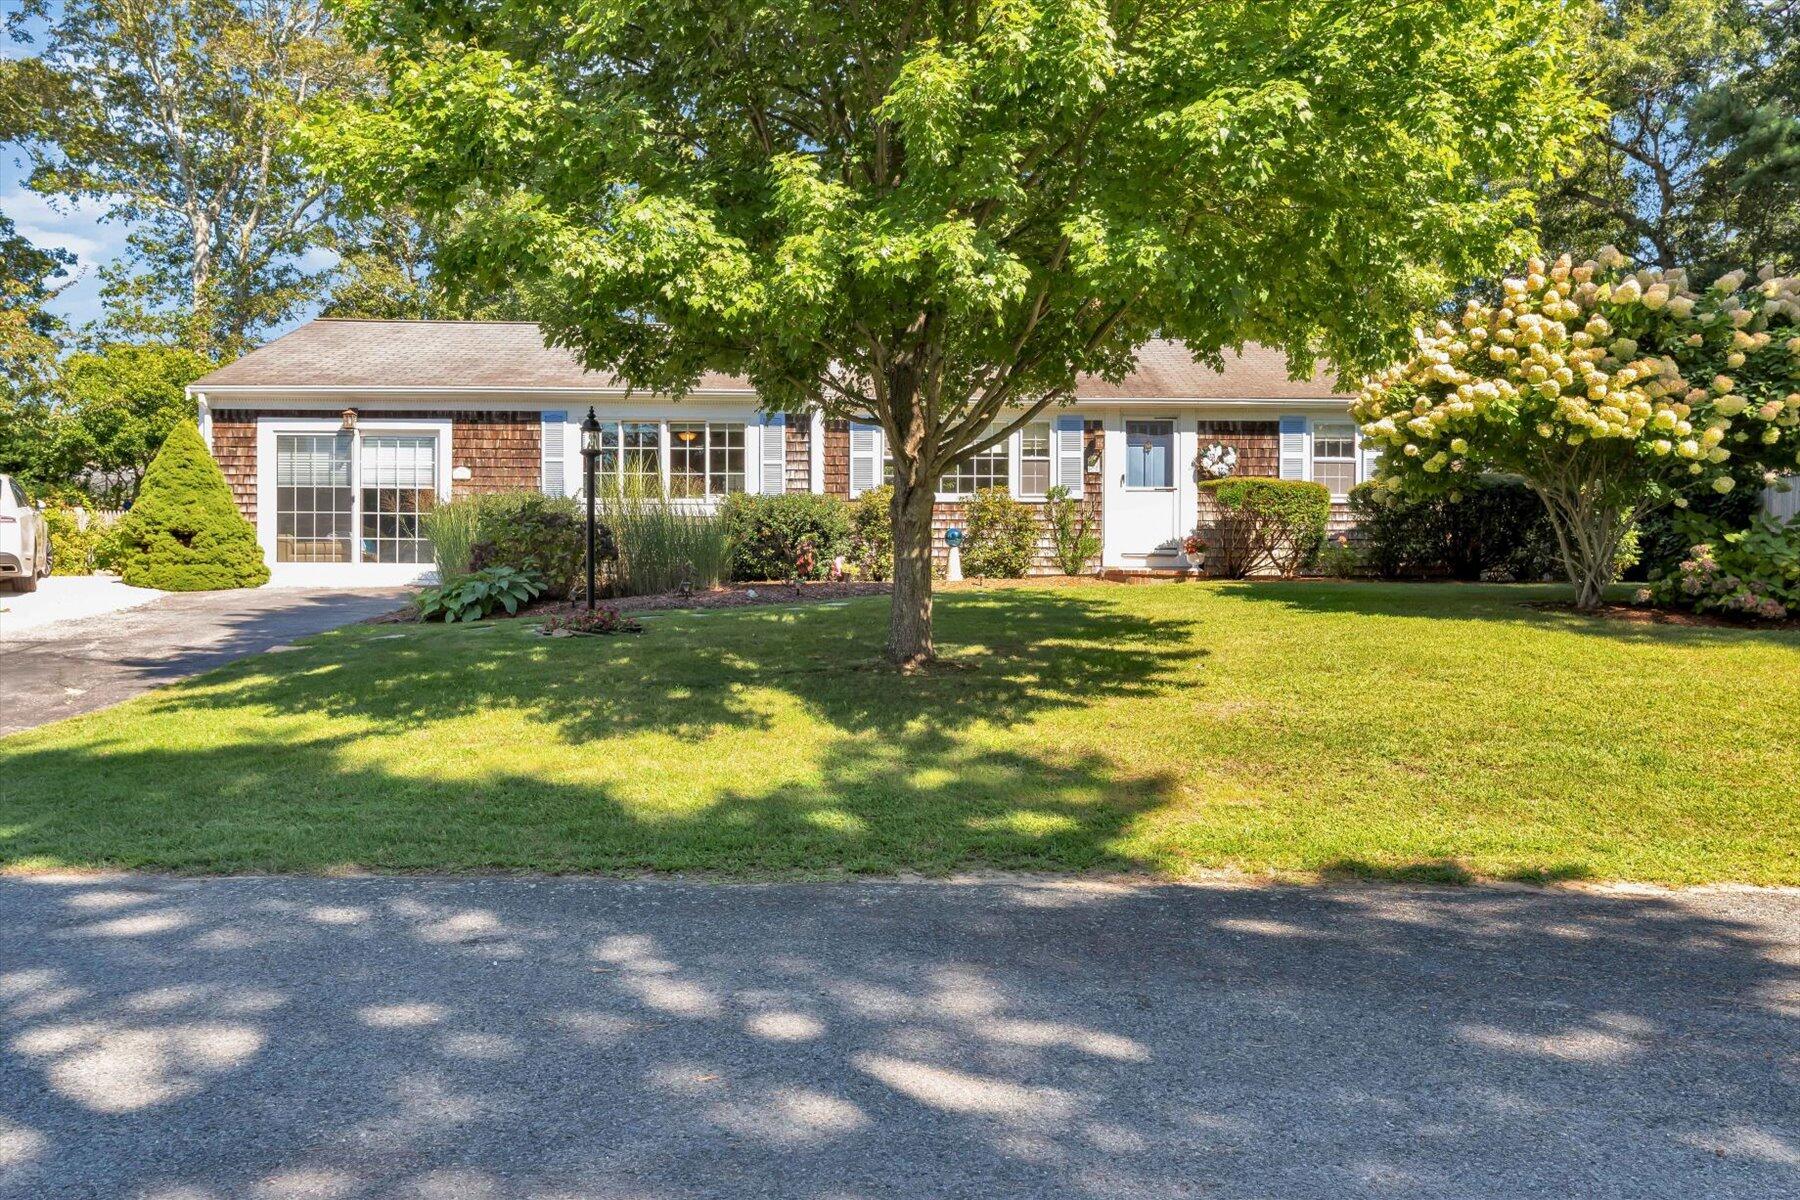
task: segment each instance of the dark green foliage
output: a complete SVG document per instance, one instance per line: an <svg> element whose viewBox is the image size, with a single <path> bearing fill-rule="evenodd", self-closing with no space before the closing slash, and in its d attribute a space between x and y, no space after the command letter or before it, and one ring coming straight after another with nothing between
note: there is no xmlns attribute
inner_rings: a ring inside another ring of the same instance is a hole
<svg viewBox="0 0 1800 1200"><path fill-rule="evenodd" d="M738 580L785 580L795 576L797 559L803 547L811 547L812 566L800 578L820 579L837 556L849 553L850 529L848 506L838 498L807 493L789 493L773 495L733 494L718 509L729 545L731 578Z"/></svg>
<svg viewBox="0 0 1800 1200"><path fill-rule="evenodd" d="M473 572L496 566L510 567L533 576L540 583L545 597L560 599L573 594L585 577L585 515L574 499L550 497L531 490L481 496L476 502L475 536L468 555L468 569ZM602 523L598 534L597 557L601 563L614 557L612 532Z"/></svg>
<svg viewBox="0 0 1800 1200"><path fill-rule="evenodd" d="M892 526L893 488L885 485L866 491L850 502L849 525L851 561L860 576L869 580L888 580L893 574L894 541Z"/></svg>
<svg viewBox="0 0 1800 1200"><path fill-rule="evenodd" d="M1005 487L978 490L966 503L967 541L962 553L964 569L969 575L979 578L1021 578L1029 571L1034 558L1039 532L1038 522L1032 507L1012 497Z"/></svg>
<svg viewBox="0 0 1800 1200"><path fill-rule="evenodd" d="M1352 490L1349 503L1358 525L1363 567L1380 578L1447 577L1460 580L1534 581L1563 576L1556 539L1541 499L1521 482L1501 480L1472 482L1455 502L1446 496L1383 498L1379 490L1365 484Z"/></svg>
<svg viewBox="0 0 1800 1200"><path fill-rule="evenodd" d="M480 620L503 608L510 616L544 591L540 578L528 572L505 566L490 566L451 580L440 586L424 589L413 599L420 621L440 620L450 623Z"/></svg>
<svg viewBox="0 0 1800 1200"><path fill-rule="evenodd" d="M1091 561L1101 553L1102 540L1094 527L1094 515L1087 507L1080 496L1073 495L1066 486L1059 485L1048 490L1047 509L1058 569L1067 575L1085 574Z"/></svg>
<svg viewBox="0 0 1800 1200"><path fill-rule="evenodd" d="M175 426L143 477L135 504L120 524L118 569L125 584L171 591L193 591L261 586L270 576L253 528L238 511L224 477L192 423L183 422Z"/></svg>
<svg viewBox="0 0 1800 1200"><path fill-rule="evenodd" d="M1656 580L1672 576L1693 545L1706 538L1693 536L1693 527L1703 525L1729 531L1742 530L1749 526L1762 507L1761 492L1753 488L1739 487L1723 495L1710 491L1693 494L1688 509L1664 508L1648 515L1638 522L1637 531L1640 554L1638 562L1621 577L1635 581Z"/></svg>
<svg viewBox="0 0 1800 1200"><path fill-rule="evenodd" d="M1269 570L1291 578L1315 559L1324 540L1330 509L1330 493L1323 485L1305 481L1246 476L1204 480L1199 485L1203 494L1211 495L1218 508L1216 543L1210 561L1216 572L1236 579Z"/></svg>

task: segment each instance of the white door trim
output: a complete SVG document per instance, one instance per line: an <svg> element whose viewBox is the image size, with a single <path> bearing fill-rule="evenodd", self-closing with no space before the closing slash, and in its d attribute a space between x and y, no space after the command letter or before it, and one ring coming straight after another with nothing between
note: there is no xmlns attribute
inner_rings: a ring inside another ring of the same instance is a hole
<svg viewBox="0 0 1800 1200"><path fill-rule="evenodd" d="M435 578L434 564L361 563L277 563L276 558L276 437L281 434L319 434L341 432L342 420L261 415L257 419L257 535L271 573L270 586L306 586L379 587L429 582ZM440 419L387 419L364 416L358 420L352 447L353 531L360 531L361 500L359 479L361 435L366 434L429 434L438 438L435 485L439 500L451 500L452 421ZM353 544L360 544L360 532L353 532Z"/></svg>

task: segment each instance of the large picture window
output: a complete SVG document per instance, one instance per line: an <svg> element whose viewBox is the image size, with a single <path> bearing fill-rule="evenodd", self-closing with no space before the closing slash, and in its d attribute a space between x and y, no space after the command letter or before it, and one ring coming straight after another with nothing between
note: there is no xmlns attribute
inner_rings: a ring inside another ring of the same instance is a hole
<svg viewBox="0 0 1800 1200"><path fill-rule="evenodd" d="M276 438L276 561L288 563L352 563L355 495L352 486L352 434L343 432L320 434L279 434Z"/></svg>
<svg viewBox="0 0 1800 1200"><path fill-rule="evenodd" d="M1356 427L1352 422L1318 421L1313 424L1313 481L1327 487L1334 498L1346 498L1356 483Z"/></svg>

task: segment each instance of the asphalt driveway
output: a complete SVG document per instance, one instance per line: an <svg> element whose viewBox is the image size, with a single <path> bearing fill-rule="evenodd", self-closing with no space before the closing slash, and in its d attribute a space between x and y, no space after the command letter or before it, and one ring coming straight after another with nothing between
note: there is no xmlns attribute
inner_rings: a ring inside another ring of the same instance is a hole
<svg viewBox="0 0 1800 1200"><path fill-rule="evenodd" d="M172 594L121 610L31 627L0 637L0 736L118 703L153 688L304 637L394 610L404 602L406 590L315 590L264 588L216 592Z"/></svg>
<svg viewBox="0 0 1800 1200"><path fill-rule="evenodd" d="M659 880L0 878L0 1199L530 1198L1311 1197L1768 1197L1800 1195L1800 893L1731 891L1628 897L1518 890L1135 888L1034 882L720 885Z"/></svg>

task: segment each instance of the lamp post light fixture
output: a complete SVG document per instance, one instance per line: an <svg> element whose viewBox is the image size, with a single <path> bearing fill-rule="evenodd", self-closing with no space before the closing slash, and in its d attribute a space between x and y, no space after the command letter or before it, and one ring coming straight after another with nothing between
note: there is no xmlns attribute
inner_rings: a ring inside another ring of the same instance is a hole
<svg viewBox="0 0 1800 1200"><path fill-rule="evenodd" d="M596 568L597 531L595 502L596 484L596 466L601 450L601 426L594 409L592 405L580 428L580 448L584 463L584 489L586 500L586 605L589 611L595 610L597 589Z"/></svg>

